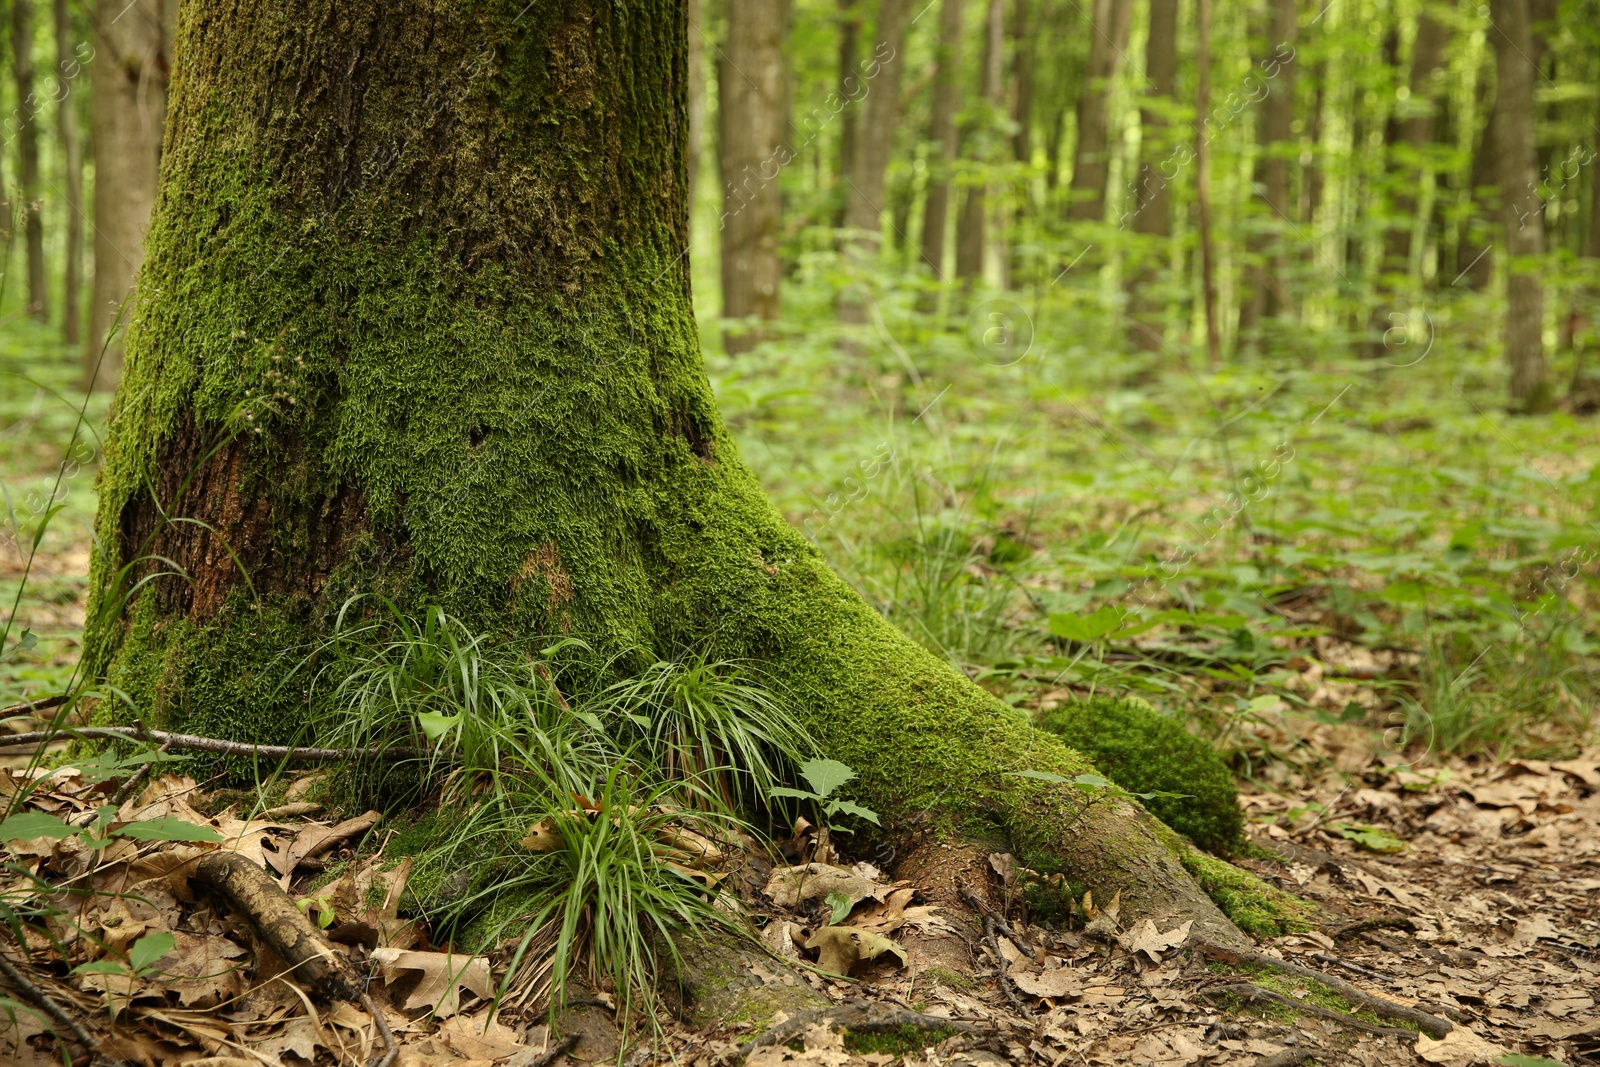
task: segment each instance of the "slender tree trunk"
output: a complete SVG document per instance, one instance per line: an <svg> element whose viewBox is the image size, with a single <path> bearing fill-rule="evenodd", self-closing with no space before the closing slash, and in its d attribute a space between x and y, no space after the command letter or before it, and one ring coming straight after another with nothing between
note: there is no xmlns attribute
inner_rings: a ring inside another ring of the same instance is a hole
<svg viewBox="0 0 1600 1067"><path fill-rule="evenodd" d="M1198 44L1196 63L1197 69L1196 113L1196 200L1202 272L1201 282L1208 364L1214 368L1220 365L1220 347L1216 301L1214 257L1210 210L1210 175L1209 142L1206 126L1210 100L1210 70L1212 35L1212 0L1197 0Z"/></svg>
<svg viewBox="0 0 1600 1067"><path fill-rule="evenodd" d="M1163 346L1164 301L1151 298L1148 289L1158 277L1161 257L1171 233L1171 193L1162 168L1172 149L1167 136L1168 124L1160 106L1141 107L1141 163L1132 206L1134 232L1149 240L1135 249L1136 265L1128 280L1129 340L1138 349L1154 352ZM1150 0L1145 68L1151 96L1165 106L1176 98L1178 0Z"/></svg>
<svg viewBox="0 0 1600 1067"><path fill-rule="evenodd" d="M29 311L36 320L47 321L49 317L48 282L44 257L42 216L39 185L39 160L38 135L44 107L34 90L34 68L33 64L34 26L32 0L11 0L11 27L17 104L13 112L17 128L19 167L18 207L25 215L25 236L28 283Z"/></svg>
<svg viewBox="0 0 1600 1067"><path fill-rule="evenodd" d="M941 0L938 47L932 92L929 137L929 177L925 196L921 244L921 260L936 280L944 279L944 262L950 198L950 169L956 150L956 117L964 2L960 0Z"/></svg>
<svg viewBox="0 0 1600 1067"><path fill-rule="evenodd" d="M780 204L778 175L789 160L785 143L783 38L787 16L787 0L729 0L727 41L719 65L720 158L724 189L721 241L722 317L726 320L774 320L778 318L781 269L778 248ZM762 340L761 330L732 324L724 329L724 348L731 353L746 352Z"/></svg>
<svg viewBox="0 0 1600 1067"><path fill-rule="evenodd" d="M884 191L885 177L900 113L900 86L906 30L911 12L910 0L879 0L872 53L863 60L866 94L852 172L847 175L845 227L856 232L856 245L864 252L875 253L879 247L881 220L885 204Z"/></svg>
<svg viewBox="0 0 1600 1067"><path fill-rule="evenodd" d="M1457 241L1456 277L1453 283L1478 291L1486 289L1492 280L1494 260L1492 228L1499 200L1496 190L1500 162L1495 117L1495 98L1486 78L1480 78L1473 120L1481 124L1469 174L1469 196L1475 212L1462 222Z"/></svg>
<svg viewBox="0 0 1600 1067"><path fill-rule="evenodd" d="M859 40L861 28L860 0L839 0L839 47L837 96L842 105L839 115L839 144L836 189L835 226L843 226L848 194L844 178L855 173L857 152L859 148L859 122L856 102L861 96L863 89L859 67Z"/></svg>
<svg viewBox="0 0 1600 1067"><path fill-rule="evenodd" d="M1408 97L1394 109L1385 128L1386 187L1388 216L1384 233L1382 259L1367 329L1366 348L1368 356L1380 356L1386 349L1384 338L1396 321L1389 316L1406 313L1396 307L1397 297L1405 292L1411 280L1414 236L1418 227L1420 195L1429 170L1423 159L1434 139L1438 75L1444 64L1449 37L1448 28L1425 10L1419 12L1408 79Z"/></svg>
<svg viewBox="0 0 1600 1067"><path fill-rule="evenodd" d="M1105 213L1106 189L1109 174L1110 88L1126 48L1131 24L1132 0L1095 0L1085 84L1078 98L1077 115L1078 132L1066 218L1075 221L1102 221Z"/></svg>
<svg viewBox="0 0 1600 1067"><path fill-rule="evenodd" d="M860 771L860 799L905 831L940 825L1003 838L1028 866L1060 872L1103 902L1120 890L1123 923L1194 921L1193 933L1211 940L1243 940L1183 865L1245 909L1276 899L1259 881L1196 852L1134 808L1047 777L1087 772L1088 763L880 618L770 504L719 416L699 353L685 256L686 11L683 2L554 0L529 18L524 0L488 0L471 8L406 0L354 10L327 0L193 0L185 11L164 180L102 475L85 643L88 677L122 688L150 726L173 724L242 740L293 739L326 698L283 653L318 640L350 597L383 591L405 613L439 605L474 629L513 637L570 632L594 650L570 666L596 683L683 647L755 663L785 684L793 712L828 754ZM94 710L105 721L127 714L109 700Z"/></svg>
<svg viewBox="0 0 1600 1067"><path fill-rule="evenodd" d="M73 41L68 0L53 0L54 31L57 53L56 83L57 87L57 131L62 157L65 190L63 340L67 345L81 344L84 225L82 137L79 130L78 95L82 87L76 80L81 73L81 58Z"/></svg>
<svg viewBox="0 0 1600 1067"><path fill-rule="evenodd" d="M1012 142L1014 159L1021 164L1031 163L1033 151L1032 128L1035 88L1035 68L1037 53L1036 27L1034 19L1034 0L1015 0L1011 32L1013 61L1011 82L1013 93L1011 117L1015 127Z"/></svg>
<svg viewBox="0 0 1600 1067"><path fill-rule="evenodd" d="M1249 283L1239 310L1239 336L1241 344L1251 344L1261 320L1282 316L1291 306L1287 288L1287 258L1277 231L1295 218L1290 203L1290 164L1286 151L1291 144L1296 75L1295 48L1297 40L1297 0L1271 0L1272 18L1265 69L1257 68L1266 79L1266 96L1260 107L1257 139L1259 148L1254 181L1265 208L1267 232L1251 235Z"/></svg>
<svg viewBox="0 0 1600 1067"><path fill-rule="evenodd" d="M1537 194L1538 164L1534 138L1534 84L1538 73L1526 59L1532 49L1528 0L1493 0L1491 9L1495 27L1491 32L1496 54L1497 91L1494 115L1496 146L1499 153L1498 178L1507 249L1507 313L1505 327L1506 354L1510 370L1510 401L1513 409L1529 413L1547 410L1552 401L1543 346L1544 287L1541 275L1544 246L1543 210Z"/></svg>
<svg viewBox="0 0 1600 1067"><path fill-rule="evenodd" d="M1591 413L1600 407L1600 374L1596 373L1593 356L1596 340L1594 329L1600 300L1600 174L1592 164L1589 170L1589 206L1583 240L1581 265L1583 282L1569 314L1567 334L1573 355L1573 369L1569 393L1572 409L1577 412Z"/></svg>
<svg viewBox="0 0 1600 1067"><path fill-rule="evenodd" d="M161 0L98 0L92 22L95 61L85 64L90 68L92 143L95 175L93 272L82 380L86 389L113 389L122 376L123 344L119 331L128 323L123 307L133 294L135 280L144 257L143 244L156 194L170 67L171 9Z"/></svg>
<svg viewBox="0 0 1600 1067"><path fill-rule="evenodd" d="M984 109L975 115L963 138L963 157L982 163L992 162L990 151L996 113L1002 106L1001 85L1004 39L1004 0L988 0L978 96ZM975 182L966 187L957 224L956 245L956 275L969 285L982 279L987 245L987 189L985 183Z"/></svg>

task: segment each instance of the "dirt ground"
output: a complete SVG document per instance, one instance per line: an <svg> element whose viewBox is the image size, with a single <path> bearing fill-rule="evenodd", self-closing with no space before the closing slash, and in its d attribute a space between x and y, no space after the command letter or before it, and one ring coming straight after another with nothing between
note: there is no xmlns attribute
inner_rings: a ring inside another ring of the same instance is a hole
<svg viewBox="0 0 1600 1067"><path fill-rule="evenodd" d="M1393 770L1332 727L1309 740L1329 754L1318 781L1295 774L1277 791L1248 791L1241 798L1263 858L1241 861L1262 876L1327 908L1325 927L1258 943L1257 952L1299 968L1223 964L1186 942L1186 929L1121 928L1112 902L1096 901L1094 924L1029 922L1019 902L1021 873L1004 853L905 858L891 873L822 851L807 868L780 867L743 880L769 949L800 966L753 954L742 964L754 984L805 984L816 1008L788 1016L774 1033L746 1025L691 1029L660 1009L657 1034L619 1048L612 997L603 989L580 997L551 1029L541 1000L549 974L527 964L513 974L497 1015L486 999L506 976L509 953L452 957L400 913L406 870L369 853L386 838L375 813L331 813L296 799L252 816L188 778L162 777L124 799L99 848L75 838L10 841L2 900L17 911L53 905L58 915L28 927L29 968L8 940L7 962L31 977L29 990L9 979L10 1029L0 1033L0 1064L89 1063L81 1047L62 1045L37 993L64 1009L110 1058L146 1064L373 1064L387 1048L375 1012L394 1033L398 1063L533 1067L588 1060L697 1065L919 1065L1216 1064L1600 1063L1600 912L1600 749L1574 759ZM215 847L240 851L268 870L369 980L367 1002L328 1000L304 985L231 906L194 880L196 858ZM88 768L57 770L29 800L28 808L85 826L123 785ZM1311 978L1317 972L1434 1017L1437 1041L1390 1012L1365 1010ZM206 828L206 840L141 841L118 828L159 818ZM8 753L0 790L14 792L27 774L25 757ZM141 938L170 933L172 949L154 960L135 958ZM834 982L803 966L814 961L854 978Z"/></svg>

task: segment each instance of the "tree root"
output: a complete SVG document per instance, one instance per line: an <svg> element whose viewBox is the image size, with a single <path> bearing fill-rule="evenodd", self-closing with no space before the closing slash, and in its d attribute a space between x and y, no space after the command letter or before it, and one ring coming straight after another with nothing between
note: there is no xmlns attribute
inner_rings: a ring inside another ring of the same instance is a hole
<svg viewBox="0 0 1600 1067"><path fill-rule="evenodd" d="M1200 941L1194 946L1208 958L1234 966L1257 966L1318 983L1332 990L1352 1003L1379 1016L1409 1023L1435 1039L1442 1038L1454 1028L1448 1020L1370 993L1340 978L1251 950ZM1335 1017L1346 1018L1338 1013L1332 1013Z"/></svg>
<svg viewBox="0 0 1600 1067"><path fill-rule="evenodd" d="M77 1043L92 1052L99 1044L94 1038L63 1006L37 986L10 961L4 954L0 952L0 972L17 993L43 1011L60 1024L68 1029Z"/></svg>
<svg viewBox="0 0 1600 1067"><path fill-rule="evenodd" d="M196 876L224 896L249 918L265 942L283 957L297 975L325 996L356 1002L363 1000L363 983L344 958L320 933L264 869L237 852L215 851L202 858L196 866Z"/></svg>
<svg viewBox="0 0 1600 1067"><path fill-rule="evenodd" d="M219 755L305 762L337 762L361 759L399 760L421 758L431 754L426 750L407 746L364 749L346 749L252 744L137 727L76 727L0 736L0 748L50 742L64 738L143 740L155 741L173 749L208 752Z"/></svg>
<svg viewBox="0 0 1600 1067"><path fill-rule="evenodd" d="M1378 1026L1355 1017L1318 1005L1312 1004L1248 983L1230 983L1201 990L1199 994L1209 998L1231 996L1253 1003L1265 1002L1284 1007L1299 1013L1309 1014L1335 1021L1343 1025L1369 1033L1410 1039L1415 1036L1413 1031L1404 1028Z"/></svg>
<svg viewBox="0 0 1600 1067"><path fill-rule="evenodd" d="M892 1005L856 998L852 998L828 1007L802 1012L764 1031L741 1048L740 1057L745 1059L758 1048L789 1042L820 1021L858 1033L884 1033L907 1027L933 1032L943 1030L965 1034L978 1034L984 1032L979 1026L960 1020L927 1015Z"/></svg>

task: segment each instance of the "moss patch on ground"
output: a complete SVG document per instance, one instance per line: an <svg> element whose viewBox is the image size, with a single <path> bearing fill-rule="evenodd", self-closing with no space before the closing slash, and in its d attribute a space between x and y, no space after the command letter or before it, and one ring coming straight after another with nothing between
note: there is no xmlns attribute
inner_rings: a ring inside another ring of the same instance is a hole
<svg viewBox="0 0 1600 1067"><path fill-rule="evenodd" d="M1212 747L1187 731L1182 724L1141 703L1097 696L1089 700L1064 704L1040 714L1040 726L1062 737L1069 746L1088 756L1098 769L1118 785L1134 793L1164 792L1184 795L1153 798L1143 803L1152 814L1205 850L1224 855L1233 854L1242 839L1243 820L1231 771Z"/></svg>

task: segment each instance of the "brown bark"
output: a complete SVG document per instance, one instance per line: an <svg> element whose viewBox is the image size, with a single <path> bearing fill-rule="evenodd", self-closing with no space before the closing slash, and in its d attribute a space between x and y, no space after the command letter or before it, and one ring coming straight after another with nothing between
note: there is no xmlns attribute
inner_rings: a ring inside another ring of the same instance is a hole
<svg viewBox="0 0 1600 1067"><path fill-rule="evenodd" d="M1457 252L1453 284L1480 291L1488 286L1492 277L1494 258L1492 222L1497 212L1495 190L1499 160L1496 126L1494 116L1495 100L1487 78L1481 72L1473 118L1481 125L1471 162L1469 178L1469 194L1475 213L1462 221L1457 238Z"/></svg>
<svg viewBox="0 0 1600 1067"><path fill-rule="evenodd" d="M1197 56L1196 129L1196 198L1202 273L1202 298L1205 322L1205 336L1209 366L1215 367L1221 364L1216 302L1214 256L1211 228L1210 205L1209 147L1206 118L1210 102L1210 70L1212 35L1212 0L1197 0L1198 43Z"/></svg>
<svg viewBox="0 0 1600 1067"><path fill-rule="evenodd" d="M950 198L950 167L956 150L956 116L964 0L942 0L936 66L932 91L929 137L929 178L925 197L920 259L936 279L944 279L944 261Z"/></svg>
<svg viewBox="0 0 1600 1067"><path fill-rule="evenodd" d="M1151 240L1134 251L1139 263L1128 280L1129 340L1135 348L1155 352L1162 347L1163 314L1160 300L1152 300L1147 291L1159 274L1159 260L1166 244L1158 239L1170 237L1171 194L1162 164L1168 157L1167 121L1160 108L1147 105L1141 108L1141 161L1131 209L1133 232ZM1176 96L1178 0L1150 0L1145 69L1151 96L1169 104Z"/></svg>
<svg viewBox="0 0 1600 1067"><path fill-rule="evenodd" d="M113 389L121 379L123 344L120 332L125 325L124 304L130 298L144 254L143 244L156 196L171 54L170 37L174 23L171 0L99 0L92 23L95 58L90 66L92 145L95 171L93 273L83 370L85 389Z"/></svg>
<svg viewBox="0 0 1600 1067"><path fill-rule="evenodd" d="M975 117L963 136L963 156L984 163L990 162L988 149L995 110L1001 106L1001 72L1003 60L1004 11L1003 0L988 0L978 96L984 107ZM985 184L975 181L966 188L957 224L956 245L956 276L969 284L982 278L987 244L987 190Z"/></svg>
<svg viewBox="0 0 1600 1067"><path fill-rule="evenodd" d="M29 313L37 320L46 321L49 317L48 285L44 259L42 214L40 202L38 132L44 105L35 93L33 60L34 28L32 0L11 0L11 28L14 78L17 92L17 104L12 116L18 125L17 138L19 159L17 217L24 218Z"/></svg>
<svg viewBox="0 0 1600 1067"><path fill-rule="evenodd" d="M1088 62L1084 86L1078 98L1077 113L1077 137L1066 218L1073 221L1101 221L1104 216L1109 165L1110 88L1127 46L1132 14L1132 0L1096 0L1093 11Z"/></svg>
<svg viewBox="0 0 1600 1067"><path fill-rule="evenodd" d="M1290 165L1286 152L1292 133L1296 64L1293 57L1297 36L1297 0L1272 0L1266 66L1258 68L1257 76L1266 78L1266 96L1259 111L1258 150L1254 182L1267 210L1262 214L1268 230L1252 235L1248 288L1239 310L1239 333L1242 342L1249 343L1262 320L1279 317L1291 307L1286 286L1287 258L1275 231L1294 219L1289 201Z"/></svg>
<svg viewBox="0 0 1600 1067"><path fill-rule="evenodd" d="M1507 310L1504 337L1510 373L1510 404L1515 410L1530 412L1546 411L1552 402L1542 341L1544 294L1540 261L1544 253L1543 207L1537 193L1538 165L1534 139L1534 84L1536 72L1526 59L1532 47L1528 0L1493 0L1491 10L1494 26L1490 32L1496 55L1497 91L1494 115L1496 145L1499 152L1498 178L1507 251Z"/></svg>
<svg viewBox="0 0 1600 1067"><path fill-rule="evenodd" d="M56 77L57 124L64 174L65 201L63 324L63 341L69 345L81 344L84 224L82 140L79 127L78 94L81 87L76 80L81 73L81 64L73 40L68 0L53 0L53 14L57 59Z"/></svg>
<svg viewBox="0 0 1600 1067"><path fill-rule="evenodd" d="M1600 379L1593 368L1592 349L1595 341L1593 330L1597 306L1600 302L1600 174L1592 164L1589 169L1589 204L1581 251L1585 283L1579 291L1568 314L1566 330L1568 344L1573 352L1573 369L1569 393L1574 410L1588 412L1600 407Z"/></svg>
<svg viewBox="0 0 1600 1067"><path fill-rule="evenodd" d="M1013 135L1013 155L1017 162L1028 164L1032 158L1032 119L1035 87L1034 80L1037 46L1033 16L1033 0L1015 0L1011 35L1013 42L1012 84L1013 94L1011 116L1016 128Z"/></svg>
<svg viewBox="0 0 1600 1067"><path fill-rule="evenodd" d="M782 142L785 133L783 40L787 15L787 0L729 0L728 33L718 72L721 172L725 190L721 232L721 277L724 320L774 320L778 317L781 268L778 252L779 172L790 160L790 149ZM762 339L759 329L737 327L724 329L724 346L730 353L744 352Z"/></svg>
<svg viewBox="0 0 1600 1067"><path fill-rule="evenodd" d="M687 0L688 12L688 138L686 146L686 164L688 179L687 213L692 221L697 200L704 145L704 132L706 109L705 48L706 33L705 22L705 0Z"/></svg>
<svg viewBox="0 0 1600 1067"><path fill-rule="evenodd" d="M835 224L843 227L847 187L842 179L855 173L856 155L859 148L859 125L857 109L853 102L861 95L859 63L859 42L861 27L860 0L839 0L839 32L837 96L843 107L839 114L838 188Z"/></svg>
<svg viewBox="0 0 1600 1067"><path fill-rule="evenodd" d="M871 54L863 59L863 75L868 77L852 173L846 175L844 226L854 232L854 245L863 252L876 253L880 242L881 215L885 206L885 176L900 113L900 88L905 34L911 11L910 0L879 0Z"/></svg>

